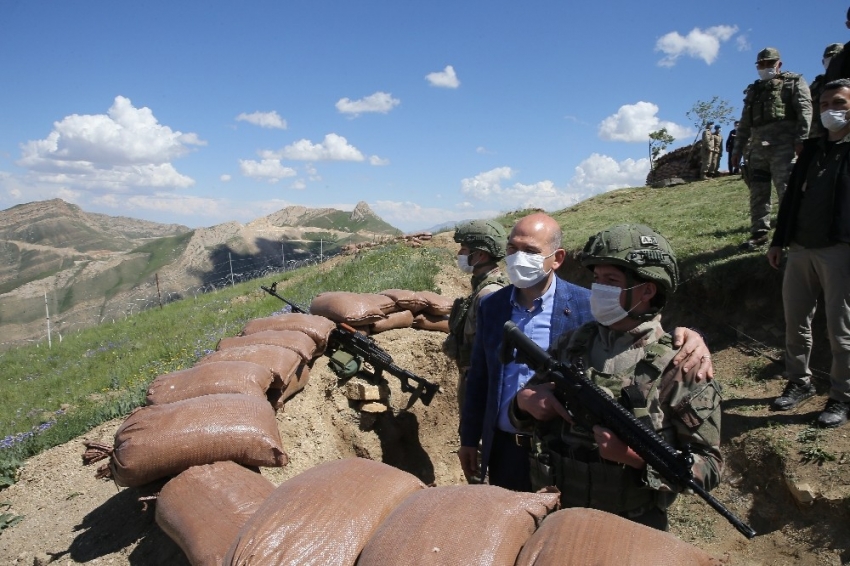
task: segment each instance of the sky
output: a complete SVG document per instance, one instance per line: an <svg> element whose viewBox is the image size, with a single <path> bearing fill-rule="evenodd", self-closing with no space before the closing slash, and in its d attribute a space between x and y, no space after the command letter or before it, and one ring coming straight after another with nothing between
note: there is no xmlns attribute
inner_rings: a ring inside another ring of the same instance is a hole
<svg viewBox="0 0 850 566"><path fill-rule="evenodd" d="M740 112L744 88L756 79L755 54L766 45L780 49L784 70L800 73L810 82L821 70L825 45L850 41L845 21L848 2L823 1L815 10L790 0L765 3L719 0L709 4L677 0L584 2L479 0L412 2L361 0L357 2L291 1L150 0L145 2L0 0L0 209L58 197L88 211L203 228L233 220L244 223L292 205L350 210L362 200L387 222L408 232L452 221L488 217L530 206L555 211L602 192L628 186L643 186L649 169L647 133L666 127L676 140L668 150L693 142L698 130L686 113L698 102L720 97Z"/></svg>

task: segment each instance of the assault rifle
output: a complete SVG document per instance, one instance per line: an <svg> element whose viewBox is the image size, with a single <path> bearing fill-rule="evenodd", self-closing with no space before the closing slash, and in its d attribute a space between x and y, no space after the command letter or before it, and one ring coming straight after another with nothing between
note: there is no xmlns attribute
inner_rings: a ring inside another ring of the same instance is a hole
<svg viewBox="0 0 850 566"><path fill-rule="evenodd" d="M402 391L411 394L406 408L410 408L419 398L425 406L429 406L435 394L440 391L440 387L396 365L390 355L377 344L374 340L344 323L337 323L336 328L331 331L325 353L330 359L328 364L341 383L362 371L363 363L367 363L374 369L369 377L377 381L383 380L383 372L385 371L399 379ZM306 310L276 293L276 282L269 287L259 286L262 290L286 303L295 313L310 314ZM416 383L412 386L411 381Z"/></svg>
<svg viewBox="0 0 850 566"><path fill-rule="evenodd" d="M539 375L555 383L555 395L567 408L576 423L590 429L597 424L609 429L666 479L674 484L691 489L726 519L748 539L756 535L755 531L743 522L694 480L692 471L693 457L688 448L678 452L653 430L640 421L628 410L586 377L584 370L579 363L558 362L528 338L513 322L509 321L504 324L504 336L499 360L504 364L514 361L525 364Z"/></svg>

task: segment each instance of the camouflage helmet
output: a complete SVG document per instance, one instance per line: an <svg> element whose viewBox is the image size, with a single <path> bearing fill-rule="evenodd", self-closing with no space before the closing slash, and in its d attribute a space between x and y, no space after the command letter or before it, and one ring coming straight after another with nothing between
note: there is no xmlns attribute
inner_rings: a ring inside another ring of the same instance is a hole
<svg viewBox="0 0 850 566"><path fill-rule="evenodd" d="M776 48L768 47L759 52L757 56L757 62L779 60L780 58L780 53Z"/></svg>
<svg viewBox="0 0 850 566"><path fill-rule="evenodd" d="M454 237L454 241L468 247L473 250L480 250L488 253L496 260L506 257L506 247L507 235L503 226L494 220L474 220L461 223L456 226Z"/></svg>
<svg viewBox="0 0 850 566"><path fill-rule="evenodd" d="M675 291L679 282L679 275L677 261L669 243L665 238L648 227L640 224L625 224L612 227L591 237L586 244L580 257L582 265L592 270L594 265L601 264L615 265L631 270L641 278L654 282L662 288L664 297Z"/></svg>
<svg viewBox="0 0 850 566"><path fill-rule="evenodd" d="M827 58L832 57L842 52L844 46L840 43L835 43L828 45L825 49L823 54L823 58Z"/></svg>

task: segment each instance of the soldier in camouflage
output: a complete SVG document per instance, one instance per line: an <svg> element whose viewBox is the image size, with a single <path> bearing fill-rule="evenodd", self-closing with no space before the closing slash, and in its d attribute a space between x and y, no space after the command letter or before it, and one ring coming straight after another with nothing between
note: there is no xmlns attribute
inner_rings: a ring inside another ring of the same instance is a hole
<svg viewBox="0 0 850 566"><path fill-rule="evenodd" d="M701 381L692 371L687 373L670 362L678 350L673 348L671 336L662 329L660 311L679 281L677 263L667 240L644 225L619 225L590 237L580 259L594 274L590 306L597 321L562 335L551 351L563 362L582 360L590 379L631 408L636 417L655 430L675 448L689 447L694 456L693 471L696 480L708 491L718 484L723 464L720 446L721 393L716 381ZM574 423L568 411L553 395L553 385L535 377L515 396L511 406L511 421L520 430L533 431L530 456L532 489L553 485L559 488L563 507L590 507L610 512L658 529L668 530L667 510L680 488L669 484L608 429L597 426L590 431Z"/></svg>
<svg viewBox="0 0 850 566"><path fill-rule="evenodd" d="M700 148L701 156L701 162L700 179L702 180L706 179L712 169L712 159L714 152L714 140L711 128L714 123L709 121L706 125L702 135Z"/></svg>
<svg viewBox="0 0 850 566"><path fill-rule="evenodd" d="M466 297L455 299L449 319L449 334L443 344L443 352L457 363L459 372L458 387L458 404L462 409L465 390L466 376L470 363L473 342L476 331L477 310L481 300L491 293L507 285L509 281L500 271L498 261L505 257L507 236L504 228L497 222L490 220L477 220L458 224L453 240L461 245L457 255L457 266L464 272L472 275L471 281L472 293Z"/></svg>
<svg viewBox="0 0 850 566"><path fill-rule="evenodd" d="M747 152L744 156L747 169L747 181L750 193L751 236L740 247L745 250L753 250L767 242L770 228L771 202L771 180L776 188L779 203L782 199L794 161L802 148L802 142L807 139L812 117L812 101L808 85L801 75L781 71L780 53L777 49L769 47L758 52L756 65L760 78L747 87L733 151L733 161L740 158L745 148Z"/></svg>
<svg viewBox="0 0 850 566"><path fill-rule="evenodd" d="M713 141L713 150L712 167L710 173L713 177L719 175L719 168L723 152L723 138L721 132L721 125L715 125L713 135L712 133Z"/></svg>

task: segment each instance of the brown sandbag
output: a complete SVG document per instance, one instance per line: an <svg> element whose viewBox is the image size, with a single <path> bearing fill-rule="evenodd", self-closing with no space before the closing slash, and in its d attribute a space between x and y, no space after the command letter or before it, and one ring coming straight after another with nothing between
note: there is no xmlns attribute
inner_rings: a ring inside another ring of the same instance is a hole
<svg viewBox="0 0 850 566"><path fill-rule="evenodd" d="M437 316L449 316L454 300L431 291L418 291L417 293L418 297L426 303L426 307L423 309L426 314Z"/></svg>
<svg viewBox="0 0 850 566"><path fill-rule="evenodd" d="M225 555L240 529L275 489L274 484L261 475L231 461L225 461L207 465L191 467L166 483L160 492L156 501L155 519L158 526L183 550L192 566L220 566Z"/></svg>
<svg viewBox="0 0 850 566"><path fill-rule="evenodd" d="M572 566L719 566L721 562L700 549L677 538L672 534L657 530L599 510L583 508L571 508L558 511L545 519L540 527L529 539L517 558L517 566L543 566L568 564Z"/></svg>
<svg viewBox="0 0 850 566"><path fill-rule="evenodd" d="M401 328L410 328L414 319L413 313L408 310L403 310L394 313L388 314L386 319L380 320L371 325L371 331L373 334L383 332L389 330Z"/></svg>
<svg viewBox="0 0 850 566"><path fill-rule="evenodd" d="M304 362L310 362L316 355L316 344L311 337L301 331L283 330L267 330L248 335L222 338L217 345L216 350L222 350L230 348L256 344L265 344L278 346L293 350L300 355Z"/></svg>
<svg viewBox="0 0 850 566"><path fill-rule="evenodd" d="M304 389L309 380L310 368L307 364L302 363L296 371L289 383L282 389L269 389L267 395L269 401L275 410L283 409L285 402L292 398L295 394Z"/></svg>
<svg viewBox="0 0 850 566"><path fill-rule="evenodd" d="M396 309L395 302L387 296L374 294L356 293L340 291L322 292L314 298L310 307L310 312L317 315L323 316L337 323L347 323L353 325L361 325L370 324L386 317L385 309Z"/></svg>
<svg viewBox="0 0 850 566"><path fill-rule="evenodd" d="M428 303L424 297L419 296L418 292L412 291L391 289L384 291L381 293L394 299L398 308L412 312L413 314L417 314L427 307Z"/></svg>
<svg viewBox="0 0 850 566"><path fill-rule="evenodd" d="M289 461L283 450L274 410L266 399L248 395L230 394L203 395L202 396L166 404L141 407L130 414L116 432L109 467L117 484L121 486L134 487L177 474L193 466L228 460L249 466L283 467Z"/></svg>
<svg viewBox="0 0 850 566"><path fill-rule="evenodd" d="M252 345L234 347L223 350L216 351L202 358L196 362L196 366L222 361L249 361L268 368L276 375L271 388L283 388L292 378L302 361L302 357L292 350L278 346L263 344L254 344Z"/></svg>
<svg viewBox="0 0 850 566"><path fill-rule="evenodd" d="M424 488L424 484L411 474L382 463L360 458L352 458L320 464L282 483L240 531L222 564L227 565L281 565L350 566L354 564L360 551L383 520L408 496Z"/></svg>
<svg viewBox="0 0 850 566"><path fill-rule="evenodd" d="M290 330L303 332L312 338L316 344L317 350L314 355L318 356L322 355L327 345L329 335L336 328L336 324L327 318L310 314L298 313L287 313L279 315L255 319L246 324L240 335L249 335L259 332L270 330Z"/></svg>
<svg viewBox="0 0 850 566"><path fill-rule="evenodd" d="M379 292L379 294L387 296L393 300L400 308L405 308L398 305L399 301L413 301L417 300L416 293L415 291L400 289L389 289Z"/></svg>
<svg viewBox="0 0 850 566"><path fill-rule="evenodd" d="M211 394L234 393L264 397L274 379L274 373L268 368L256 363L245 361L221 361L194 366L187 369L161 375L154 379L149 386L146 399L146 405L158 405Z"/></svg>
<svg viewBox="0 0 850 566"><path fill-rule="evenodd" d="M402 503L384 520L365 546L357 563L358 566L382 566L387 564L465 566L513 566L520 550L544 518L559 507L559 493L533 493L517 492L490 485L462 485L430 488L413 494ZM572 564L567 560L561 564Z"/></svg>
<svg viewBox="0 0 850 566"><path fill-rule="evenodd" d="M440 332L449 333L449 324L447 316L437 316L424 313L419 313L414 318L412 325L413 328L423 330L439 331Z"/></svg>

